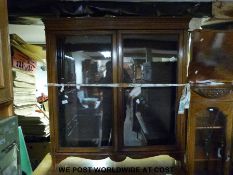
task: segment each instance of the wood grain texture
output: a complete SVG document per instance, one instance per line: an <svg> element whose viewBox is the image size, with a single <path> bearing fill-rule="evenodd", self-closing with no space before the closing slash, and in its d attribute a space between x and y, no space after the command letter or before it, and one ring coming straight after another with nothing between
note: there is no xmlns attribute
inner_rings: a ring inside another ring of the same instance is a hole
<svg viewBox="0 0 233 175"><path fill-rule="evenodd" d="M233 59L233 46L232 42L233 38L233 31L231 30L226 31L210 30L196 30L192 32L192 58L190 62L189 69L189 75L188 77L189 81L194 82L194 83L208 80L212 81L225 82L231 82L233 78L233 69L232 65Z"/></svg>
<svg viewBox="0 0 233 175"><path fill-rule="evenodd" d="M12 106L11 104L13 99L12 88L12 80L10 51L10 47L8 31L8 20L7 5L7 1L5 0L0 0L0 17L1 15L0 22L0 30L1 38L0 36L1 42L0 40L1 45L0 50L1 48L0 55L0 104L1 105L4 103L6 103L5 105L1 106L0 105L1 110L0 111L0 116L12 116Z"/></svg>
<svg viewBox="0 0 233 175"><path fill-rule="evenodd" d="M2 33L0 29L0 89L1 89L5 87L4 83L5 85L4 80L4 76L3 65L3 61L2 46Z"/></svg>
<svg viewBox="0 0 233 175"><path fill-rule="evenodd" d="M126 17L105 17L107 18L99 17L95 17L93 18L68 18L48 19L44 19L44 22L46 26L46 30L60 31L64 31L91 30L116 30L114 29L121 30L131 30L129 29L135 30L139 29L144 30L156 29L169 30L179 30L188 29L188 23L190 19L188 18L155 18L149 17L145 18L141 17L130 17L132 18Z"/></svg>
<svg viewBox="0 0 233 175"><path fill-rule="evenodd" d="M224 156L225 154L224 160L226 160L227 156L231 156L232 144L232 122L233 112L232 108L233 102L225 102L214 100L216 101L199 101L191 102L188 121L188 133L187 142L193 143L188 145L187 150L188 155L187 159L188 165L187 163L188 173L190 175L194 175L195 169L199 168L195 166L195 158L196 154L195 154L197 150L195 150L196 140L196 127L197 119L200 115L203 117L201 114L209 107L215 107L219 109L226 117L226 126L225 132L226 134L224 135L226 143L225 144L225 151ZM230 162L228 161L224 161L224 175L229 175L230 171Z"/></svg>

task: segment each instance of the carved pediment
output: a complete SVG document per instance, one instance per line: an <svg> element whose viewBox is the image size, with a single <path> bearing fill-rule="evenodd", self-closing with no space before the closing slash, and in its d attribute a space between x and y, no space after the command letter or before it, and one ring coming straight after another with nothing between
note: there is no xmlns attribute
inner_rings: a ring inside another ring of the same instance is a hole
<svg viewBox="0 0 233 175"><path fill-rule="evenodd" d="M196 93L203 97L213 99L223 97L228 95L232 93L233 87L228 86L224 87L207 86L193 86L191 89Z"/></svg>

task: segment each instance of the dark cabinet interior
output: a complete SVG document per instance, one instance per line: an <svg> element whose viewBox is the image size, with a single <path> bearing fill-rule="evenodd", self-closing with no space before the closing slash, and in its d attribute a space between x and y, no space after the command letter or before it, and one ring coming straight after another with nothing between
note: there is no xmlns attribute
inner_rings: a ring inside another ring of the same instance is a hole
<svg viewBox="0 0 233 175"><path fill-rule="evenodd" d="M226 117L223 113L222 111L215 107L208 107L208 108L204 110L205 111L198 113L203 116L198 116L196 119L196 135L195 154L195 158L196 170L195 174L203 174L212 172L212 174L223 174L224 166L224 161L225 145L226 141L225 138L226 132L225 134L226 129L225 124L226 126ZM212 162L218 162L213 167Z"/></svg>
<svg viewBox="0 0 233 175"><path fill-rule="evenodd" d="M128 88L129 84L136 84L177 83L177 65L178 59L177 55L179 48L178 34L148 34L123 35L123 65L114 64L112 60L112 36L87 34L66 36L62 39L57 39L58 51L58 82L61 84L70 84L74 87L65 86L63 90L58 90L59 112L59 120L60 142L62 146L72 146L90 147L111 146L113 136L112 130L114 123L112 122L114 98L112 85L115 83L124 83L126 87L123 87L122 96L124 96L122 104L122 111L117 111L123 113L122 123L124 136L124 146L134 146L167 145L175 144L176 93L177 89L174 87L143 87L138 89ZM122 68L122 73L117 75L119 80L113 80L113 67ZM137 94L133 94L135 90L138 90ZM95 84L100 86L96 88ZM160 42L165 44L159 45ZM94 46L98 43L98 47ZM64 127L66 131L63 131Z"/></svg>
<svg viewBox="0 0 233 175"><path fill-rule="evenodd" d="M130 93L132 92L132 88L128 88L124 90L124 146L141 146L160 145L162 144L167 145L175 143L175 132L176 104L176 88L170 87L162 87L158 88L154 87L146 87L146 86L140 89L141 93L130 99ZM177 68L179 45L179 34L141 34L143 33L133 34L122 34L123 60L123 83L158 84L162 84L177 83L177 77L178 75Z"/></svg>
<svg viewBox="0 0 233 175"><path fill-rule="evenodd" d="M192 138L194 144L188 147L189 152L189 156L190 162L189 167L189 173L197 175L207 174L220 175L226 174L226 175L230 173L230 166L231 142L232 138L231 134L232 130L232 102L222 101L210 101L207 103L205 99L200 102L196 101L191 104L190 117L193 117L193 119L189 119L190 125L189 124L190 129L189 138Z"/></svg>
<svg viewBox="0 0 233 175"><path fill-rule="evenodd" d="M63 90L58 91L59 97L59 118L60 144L63 146L74 146L89 147L111 146L113 137L112 132L113 124L112 119L114 99L113 96L113 83L124 83L127 88L123 88L123 95L122 105L123 120L124 146L146 146L164 144L175 144L176 93L177 89L173 87L148 87L138 88L137 95L133 94L135 90L128 88L129 84L136 84L177 83L178 70L177 65L178 59L177 55L178 51L178 34L161 35L148 34L141 35L123 35L123 66L114 64L112 60L112 35L93 35L89 34L65 36L62 40L58 38L57 43L58 47L59 45L57 66L58 70L58 83L62 84L71 84L73 87L65 86ZM113 80L113 67L121 67L122 72L116 76L123 77L121 80ZM94 46L98 43L98 47ZM89 126L92 129L88 130ZM63 131L65 127L65 134ZM159 45L161 43L166 43Z"/></svg>
<svg viewBox="0 0 233 175"><path fill-rule="evenodd" d="M92 87L74 86L77 84L85 84L102 83L100 84L112 83L111 46L112 48L111 35L74 35L72 36L64 36L63 39L57 39L57 45L61 47L57 50L60 54L58 58L58 62L57 66L59 71L58 82L66 84L72 84L72 87L67 86L61 91L58 90L59 112L59 117L60 145L66 147L93 147L108 146L111 144L112 116L111 118L112 113L111 104L113 103L112 98L112 88L104 87ZM105 57L101 52L106 49L110 53L109 57ZM96 43L99 43L99 47L95 47Z"/></svg>

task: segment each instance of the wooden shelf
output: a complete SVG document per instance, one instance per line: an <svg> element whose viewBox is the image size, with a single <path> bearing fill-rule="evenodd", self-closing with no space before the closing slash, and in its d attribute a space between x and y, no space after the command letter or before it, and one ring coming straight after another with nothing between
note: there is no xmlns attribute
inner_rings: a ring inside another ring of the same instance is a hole
<svg viewBox="0 0 233 175"><path fill-rule="evenodd" d="M217 155L213 155L213 153L210 153L209 158L209 159L204 156L206 155L202 154L199 154L195 156L194 161L221 161L221 158L218 158Z"/></svg>
<svg viewBox="0 0 233 175"><path fill-rule="evenodd" d="M218 153L216 145L210 145L212 146L209 151L209 158L210 159L206 158L205 154L204 147L200 146L201 145L197 146L197 144L195 148L196 148L195 154L194 161L215 161L220 160L221 162L221 158L218 157L217 153Z"/></svg>
<svg viewBox="0 0 233 175"><path fill-rule="evenodd" d="M208 127L202 126L198 126L197 128L196 126L196 130L200 130L213 129L223 129L223 126L212 126Z"/></svg>
<svg viewBox="0 0 233 175"><path fill-rule="evenodd" d="M198 158L194 159L195 162L199 162L212 161L223 161L221 159L217 158L204 159L200 158Z"/></svg>

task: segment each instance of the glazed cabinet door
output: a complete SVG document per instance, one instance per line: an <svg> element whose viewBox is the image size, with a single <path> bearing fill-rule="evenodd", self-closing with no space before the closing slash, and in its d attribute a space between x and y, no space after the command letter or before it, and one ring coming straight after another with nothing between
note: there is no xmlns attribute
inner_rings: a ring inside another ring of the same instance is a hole
<svg viewBox="0 0 233 175"><path fill-rule="evenodd" d="M118 32L119 42L119 82L126 85L119 89L120 98L121 120L121 134L122 138L121 142L122 150L129 152L142 149L145 151L154 151L159 149L169 153L169 147L177 150L182 148L178 146L182 144L182 128L179 124L184 120L184 116L176 114L178 113L177 107L181 89L175 86L175 84L180 84L185 80L182 76L183 52L182 48L183 42L183 33L178 31L148 31L139 30L137 31L125 31L127 30Z"/></svg>
<svg viewBox="0 0 233 175"><path fill-rule="evenodd" d="M230 166L230 157L232 146L231 147L232 137L232 117L233 111L232 107L233 103L231 102L215 102L206 102L192 103L191 105L189 119L190 133L188 138L188 142L192 142L194 144L189 145L190 157L190 163L189 171L190 169L190 174L199 175L209 174L214 175L228 175Z"/></svg>
<svg viewBox="0 0 233 175"><path fill-rule="evenodd" d="M116 80L115 61L115 35L111 32L78 32L73 34L65 32L52 37L52 41L56 47L56 66L56 75L55 80L58 85L52 87L56 95L57 108L53 109L56 114L54 124L59 127L55 129L55 135L57 139L57 151L90 152L98 152L104 149L112 149L114 142L113 138L114 130L113 121L116 114L114 110L115 100L114 102L115 91L112 85ZM52 78L50 74L50 82L54 82Z"/></svg>

